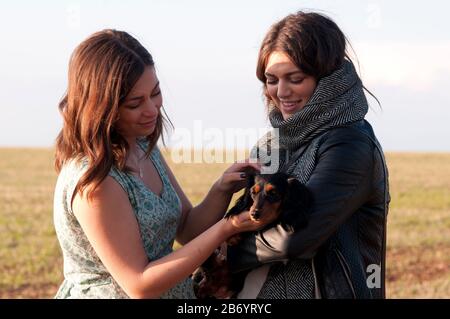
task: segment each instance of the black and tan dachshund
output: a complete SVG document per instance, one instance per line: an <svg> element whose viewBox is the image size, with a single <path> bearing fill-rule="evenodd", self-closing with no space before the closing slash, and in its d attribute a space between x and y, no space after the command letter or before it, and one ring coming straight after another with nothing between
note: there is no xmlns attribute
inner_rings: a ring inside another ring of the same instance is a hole
<svg viewBox="0 0 450 319"><path fill-rule="evenodd" d="M251 218L265 223L269 222L268 227L276 223L280 223L284 228L291 231L295 231L306 225L308 211L311 206L312 201L312 197L306 186L301 183L296 179L288 176L287 174L279 172L274 174L261 174L248 176L248 182L243 195L237 200L235 205L226 213L224 219L248 210ZM242 280L233 280L226 263L226 259L221 255L219 248L194 274L194 287L198 298L222 298L233 297L242 287ZM240 239L240 235L235 235L227 241L227 245L235 245Z"/></svg>
<svg viewBox="0 0 450 319"><path fill-rule="evenodd" d="M311 195L307 188L295 178L289 177L286 173L279 172L274 174L269 174L249 175L248 179L248 183L244 193L237 201L235 205L226 213L225 218L238 214L248 209L252 219L265 221L272 220L280 223L285 227L295 231L298 228L304 226L307 220L307 212L311 204Z"/></svg>

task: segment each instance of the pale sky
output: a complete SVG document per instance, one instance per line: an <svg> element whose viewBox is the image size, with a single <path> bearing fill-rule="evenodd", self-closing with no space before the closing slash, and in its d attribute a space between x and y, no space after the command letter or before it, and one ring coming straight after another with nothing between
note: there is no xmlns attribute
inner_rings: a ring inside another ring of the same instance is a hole
<svg viewBox="0 0 450 319"><path fill-rule="evenodd" d="M178 132L191 133L195 146L212 146L223 143L225 147L236 146L231 138L225 138L227 133L245 129L260 133L268 126L261 94L261 85L254 74L259 46L270 25L287 15L301 9L315 10L327 14L338 24L350 40L359 60L363 82L380 100L382 109L369 97L371 108L367 117L386 151L450 151L450 24L447 16L450 11L450 4L445 0L415 1L371 1L367 0L303 1L278 0L178 1L171 0L139 1L48 1L3 1L0 5L1 48L0 53L0 146L18 146L51 147L61 127L61 119L57 109L58 102L65 92L68 60L73 49L92 33L105 28L113 28L126 31L134 35L153 55L162 88L165 108ZM225 136L222 142L211 139L211 135ZM251 146L256 135L243 146ZM195 139L196 131L204 134Z"/></svg>

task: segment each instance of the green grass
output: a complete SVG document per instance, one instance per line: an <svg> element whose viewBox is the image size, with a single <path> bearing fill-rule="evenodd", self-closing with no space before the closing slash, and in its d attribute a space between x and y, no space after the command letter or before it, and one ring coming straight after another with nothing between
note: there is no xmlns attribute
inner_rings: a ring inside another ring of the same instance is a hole
<svg viewBox="0 0 450 319"><path fill-rule="evenodd" d="M0 271L0 297L49 297L53 292L55 286L61 279L61 257L52 222L52 200L54 184L56 176L52 168L53 151L49 150L33 149L1 149L0 154Z"/></svg>
<svg viewBox="0 0 450 319"><path fill-rule="evenodd" d="M388 223L387 294L388 298L450 298L450 154L427 154L388 153L387 160L389 168L392 200ZM53 194L56 177L53 167L53 151L48 149L0 149L0 298L52 298L62 280L62 257L53 226L52 214ZM184 190L194 204L199 203L211 185L228 165L224 164L174 164L170 162L170 156L165 155Z"/></svg>

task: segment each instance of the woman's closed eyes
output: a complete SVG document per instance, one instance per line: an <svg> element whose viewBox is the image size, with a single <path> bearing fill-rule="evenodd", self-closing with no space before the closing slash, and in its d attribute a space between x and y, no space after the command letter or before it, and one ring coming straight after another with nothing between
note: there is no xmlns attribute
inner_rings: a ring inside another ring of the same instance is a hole
<svg viewBox="0 0 450 319"><path fill-rule="evenodd" d="M134 109L138 108L141 104L142 100L144 100L144 96L140 96L142 97L137 97L130 99L133 100L139 100L139 103L135 104L127 105L125 106L130 109ZM150 95L151 99L152 98L159 96L161 93L161 91L158 87L158 90Z"/></svg>

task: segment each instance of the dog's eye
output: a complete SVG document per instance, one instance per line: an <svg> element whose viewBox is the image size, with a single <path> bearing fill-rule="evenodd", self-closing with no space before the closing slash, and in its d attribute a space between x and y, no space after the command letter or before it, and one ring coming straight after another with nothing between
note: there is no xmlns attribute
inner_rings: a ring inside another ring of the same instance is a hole
<svg viewBox="0 0 450 319"><path fill-rule="evenodd" d="M279 201L281 198L280 194L277 192L273 190L267 192L265 197L267 201L273 203Z"/></svg>
<svg viewBox="0 0 450 319"><path fill-rule="evenodd" d="M279 195L278 192L274 191L270 191L269 194L272 196L278 196Z"/></svg>

